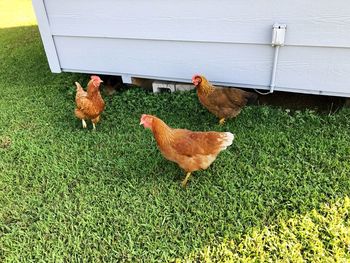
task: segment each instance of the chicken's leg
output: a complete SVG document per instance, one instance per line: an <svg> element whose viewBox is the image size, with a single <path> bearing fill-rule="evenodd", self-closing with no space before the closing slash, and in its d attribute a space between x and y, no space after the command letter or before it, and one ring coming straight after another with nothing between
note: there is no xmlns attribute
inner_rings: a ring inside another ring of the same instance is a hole
<svg viewBox="0 0 350 263"><path fill-rule="evenodd" d="M87 128L87 125L84 119L82 119L82 124L83 128Z"/></svg>
<svg viewBox="0 0 350 263"><path fill-rule="evenodd" d="M188 172L186 175L185 179L183 180L181 184L183 186L181 187L186 187L188 179L190 178L191 172Z"/></svg>
<svg viewBox="0 0 350 263"><path fill-rule="evenodd" d="M96 125L99 121L100 120L100 116L98 116L94 119L92 119L93 129L94 130L96 130Z"/></svg>
<svg viewBox="0 0 350 263"><path fill-rule="evenodd" d="M222 118L219 120L219 124L222 125L225 123L225 118Z"/></svg>

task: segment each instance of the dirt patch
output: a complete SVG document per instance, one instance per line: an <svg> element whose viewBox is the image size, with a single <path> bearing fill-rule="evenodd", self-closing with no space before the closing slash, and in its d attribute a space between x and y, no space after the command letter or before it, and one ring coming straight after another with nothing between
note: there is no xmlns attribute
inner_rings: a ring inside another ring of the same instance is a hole
<svg viewBox="0 0 350 263"><path fill-rule="evenodd" d="M104 81L102 86L103 90L103 91L106 95L110 96L114 94L119 90L123 88L123 84L122 79L120 76L104 75L100 75L101 79Z"/></svg>
<svg viewBox="0 0 350 263"><path fill-rule="evenodd" d="M11 139L7 136L3 136L5 137L0 137L0 149L8 149L11 145Z"/></svg>
<svg viewBox="0 0 350 263"><path fill-rule="evenodd" d="M284 108L294 110L302 110L309 109L314 110L321 113L333 113L337 111L345 105L348 99L341 97L329 96L319 95L315 95L295 93L285 92L274 92L273 94L265 95L259 95L259 98L257 102L258 105L270 105Z"/></svg>

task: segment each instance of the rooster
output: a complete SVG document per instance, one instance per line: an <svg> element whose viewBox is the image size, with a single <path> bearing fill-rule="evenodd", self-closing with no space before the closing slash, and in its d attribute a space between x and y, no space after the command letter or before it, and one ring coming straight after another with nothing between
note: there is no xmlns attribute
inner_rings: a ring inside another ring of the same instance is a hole
<svg viewBox="0 0 350 263"><path fill-rule="evenodd" d="M75 116L82 120L83 128L87 128L86 120L89 119L92 121L94 131L96 129L96 125L100 119L100 115L103 111L105 107L105 104L99 90L100 85L103 81L97 76L91 76L91 80L88 82L87 89L87 93L78 82L75 82L77 88L76 91L76 97L75 99L76 103Z"/></svg>
<svg viewBox="0 0 350 263"><path fill-rule="evenodd" d="M225 149L233 143L234 136L231 132L217 132L213 131L207 132L195 132L184 129L174 129L170 127L160 119L154 116L143 114L140 120L140 125L151 130L156 141L159 149L164 157L169 160L178 164L186 173L186 177L182 182L182 186L185 187L189 179L192 172L199 170L207 169L221 151Z"/></svg>
<svg viewBox="0 0 350 263"><path fill-rule="evenodd" d="M225 119L232 118L236 117L240 112L243 107L249 102L254 102L258 97L257 93L248 92L235 88L215 87L203 76L197 75L192 76L192 82L195 86L197 90L197 94L200 102L205 107L212 113L219 118L219 123L222 125L225 121Z"/></svg>

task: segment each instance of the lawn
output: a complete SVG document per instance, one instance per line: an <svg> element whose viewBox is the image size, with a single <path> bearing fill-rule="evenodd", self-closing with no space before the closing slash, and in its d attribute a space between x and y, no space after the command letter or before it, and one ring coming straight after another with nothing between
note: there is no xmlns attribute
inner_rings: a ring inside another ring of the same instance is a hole
<svg viewBox="0 0 350 263"><path fill-rule="evenodd" d="M112 96L103 95L107 106L96 132L81 129L81 124L74 116L74 95L71 91L76 80L86 85L89 75L67 73L53 74L49 70L37 26L27 26L34 23L30 1L0 1L0 17L8 10L12 10L0 24L0 181L0 262L130 262L147 261L209 262L266 261L299 262L304 260L317 262L350 261L350 109L342 109L334 114L319 114L310 110L293 111L265 106L252 106L245 108L236 120L229 121L222 127L217 124L217 120L200 105L194 92L153 94L138 88L128 88ZM219 156L209 169L195 173L186 189L180 187L184 174L176 165L163 159L150 132L138 126L141 113L156 114L172 126L197 130L231 131L237 135L234 144Z"/></svg>

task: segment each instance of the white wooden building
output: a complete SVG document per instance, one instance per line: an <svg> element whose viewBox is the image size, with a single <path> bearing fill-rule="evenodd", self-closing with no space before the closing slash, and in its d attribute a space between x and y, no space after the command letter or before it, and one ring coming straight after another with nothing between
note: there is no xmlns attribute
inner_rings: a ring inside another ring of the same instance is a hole
<svg viewBox="0 0 350 263"><path fill-rule="evenodd" d="M350 2L346 0L280 0L266 0L262 1L250 0L177 0L48 0L32 0L51 72L58 73L62 71L117 75L122 75L124 82L130 82L132 77L137 77L185 82L190 82L193 74L200 73L216 84L269 90L272 83L274 90L350 97ZM276 23L286 24L286 29L284 45L278 48L271 46L272 26ZM274 78L272 73L276 68ZM279 52L275 58L277 48Z"/></svg>

